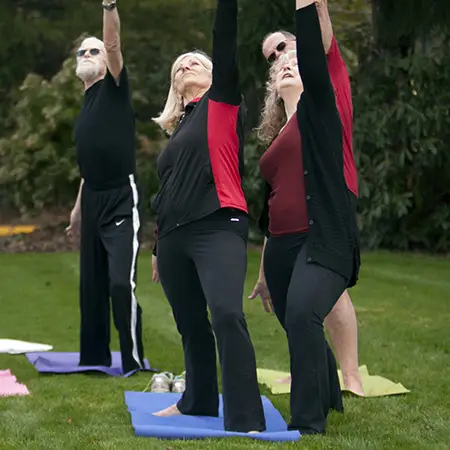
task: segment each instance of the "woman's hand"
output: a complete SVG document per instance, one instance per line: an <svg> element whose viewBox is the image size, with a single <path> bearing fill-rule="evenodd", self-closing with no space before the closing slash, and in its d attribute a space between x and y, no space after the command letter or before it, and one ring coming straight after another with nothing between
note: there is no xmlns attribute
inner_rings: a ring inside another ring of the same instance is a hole
<svg viewBox="0 0 450 450"><path fill-rule="evenodd" d="M154 255L152 255L152 281L156 283L159 283L160 281L159 274L157 266L157 257Z"/></svg>
<svg viewBox="0 0 450 450"><path fill-rule="evenodd" d="M261 298L263 306L266 312L270 313L275 311L274 310L272 302L265 278L260 277L257 282L252 293L249 297L249 299L255 299L259 295Z"/></svg>

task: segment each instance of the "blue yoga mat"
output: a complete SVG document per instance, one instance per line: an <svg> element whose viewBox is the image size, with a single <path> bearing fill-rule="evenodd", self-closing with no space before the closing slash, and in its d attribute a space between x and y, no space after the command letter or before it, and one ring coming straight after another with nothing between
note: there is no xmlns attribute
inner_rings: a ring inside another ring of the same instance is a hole
<svg viewBox="0 0 450 450"><path fill-rule="evenodd" d="M137 372L136 370L124 374L122 370L122 365L120 352L111 352L112 362L111 366L79 366L80 354L77 352L35 352L31 353L27 353L26 356L30 363L34 365L38 372L45 373L61 373L98 372L102 372L110 376L127 377ZM145 367L141 370L152 371L157 370L151 368L146 358L144 361Z"/></svg>
<svg viewBox="0 0 450 450"><path fill-rule="evenodd" d="M268 398L261 396L265 414L267 431L261 433L253 434L224 431L222 395L220 396L219 417L193 416L182 415L169 417L156 417L152 414L177 402L182 395L177 393L146 393L125 391L125 399L136 436L166 439L200 439L209 438L242 437L267 441L296 441L300 439L300 433L296 431L287 431L287 424Z"/></svg>

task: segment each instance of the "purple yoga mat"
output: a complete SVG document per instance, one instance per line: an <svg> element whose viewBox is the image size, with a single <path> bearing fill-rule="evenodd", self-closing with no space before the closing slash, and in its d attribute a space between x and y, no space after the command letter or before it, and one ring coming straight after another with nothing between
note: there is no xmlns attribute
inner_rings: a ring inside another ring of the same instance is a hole
<svg viewBox="0 0 450 450"><path fill-rule="evenodd" d="M80 353L76 352L34 352L32 353L27 353L26 356L30 363L34 365L38 372L45 373L68 373L91 372L91 371L102 372L111 376L124 377L128 377L139 370L134 370L125 374L122 372L121 357L120 352L111 352L112 362L111 367L103 366L79 366ZM155 369L151 368L147 359L144 360L145 368L141 370L149 371L158 371Z"/></svg>

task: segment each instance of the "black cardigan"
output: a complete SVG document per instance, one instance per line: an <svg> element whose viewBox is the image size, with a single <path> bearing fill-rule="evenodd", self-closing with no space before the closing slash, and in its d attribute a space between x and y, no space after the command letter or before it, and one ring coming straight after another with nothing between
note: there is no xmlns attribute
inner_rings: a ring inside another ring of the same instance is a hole
<svg viewBox="0 0 450 450"><path fill-rule="evenodd" d="M328 69L316 6L313 4L296 11L297 45L298 68L305 88L297 105L297 120L302 139L302 152L307 210L309 227L307 239L308 246L307 263L317 263L338 273L347 278L349 288L357 283L360 265L359 238L355 214L344 177L343 158L342 126ZM259 224L263 231L268 235L268 201L271 187L267 185L264 208Z"/></svg>

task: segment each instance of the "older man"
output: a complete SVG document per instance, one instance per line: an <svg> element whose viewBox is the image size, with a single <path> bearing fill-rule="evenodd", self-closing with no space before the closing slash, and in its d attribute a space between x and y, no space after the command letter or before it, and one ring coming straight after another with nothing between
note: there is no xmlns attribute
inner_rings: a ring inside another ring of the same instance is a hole
<svg viewBox="0 0 450 450"><path fill-rule="evenodd" d="M325 325L329 334L342 371L345 388L358 395L364 395L361 378L358 367L358 349L357 322L353 304L347 291L345 291L325 320ZM333 63L329 68L331 80L335 91L336 101L343 127L344 159L344 173L352 198L355 202L355 213L358 192L357 173L353 156L352 141L353 114L349 76L344 62L339 53L338 58L332 58L340 64ZM281 30L266 35L262 43L262 52L266 60L271 64L277 60L279 56L291 50L296 50L296 38L292 33ZM318 10L322 33L322 38L327 56L330 51L339 52L333 31L326 0L320 0L315 3ZM250 297L254 298L259 294L267 306L270 301L270 297L264 278L264 274L261 268L259 281Z"/></svg>
<svg viewBox="0 0 450 450"><path fill-rule="evenodd" d="M80 342L80 366L100 365L111 366L110 339L110 302L111 298L114 323L119 333L123 372L128 373L134 370L143 368L143 348L141 334L141 309L135 296L136 278L136 264L138 255L140 222L138 208L138 191L135 175L135 125L127 70L123 62L120 41L120 22L115 0L103 4L103 42L95 37L85 39L78 50L76 73L84 84L84 102L75 127L75 139L78 163L82 179L77 199L66 232L73 236L81 229L80 272L80 299L81 319Z"/></svg>

